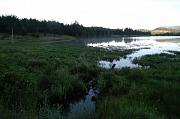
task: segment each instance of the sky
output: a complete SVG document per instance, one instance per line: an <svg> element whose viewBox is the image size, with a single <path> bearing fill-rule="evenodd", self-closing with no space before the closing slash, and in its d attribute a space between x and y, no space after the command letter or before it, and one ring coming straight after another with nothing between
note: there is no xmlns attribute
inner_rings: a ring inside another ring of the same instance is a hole
<svg viewBox="0 0 180 119"><path fill-rule="evenodd" d="M123 28L130 27L134 29L153 29L157 27L164 26L180 26L180 0L0 0L0 15L15 15L20 18L35 18L41 20L55 20L60 22L70 24L77 20L81 24L85 26L100 26L108 28Z"/></svg>

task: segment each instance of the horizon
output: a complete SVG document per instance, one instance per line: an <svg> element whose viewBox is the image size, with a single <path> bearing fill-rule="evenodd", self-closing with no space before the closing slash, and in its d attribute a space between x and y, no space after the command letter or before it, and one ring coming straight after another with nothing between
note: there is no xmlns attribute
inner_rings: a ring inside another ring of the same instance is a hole
<svg viewBox="0 0 180 119"><path fill-rule="evenodd" d="M30 18L40 20L54 20L66 24L70 24L77 21L84 26L89 27L93 26L109 28L114 29L118 28L122 29L126 28L141 29L146 29L150 30L154 29L158 27L171 26L179 26L180 12L180 8L177 6L180 6L180 1L176 0L170 0L172 1L164 0L139 0L135 1L131 0L110 0L112 1L105 0L101 0L97 1L93 0L89 0L85 2L82 0L73 1L69 0L53 0L49 1L49 0L44 1L40 0L39 1L33 0L0 0L0 15L14 15L21 19L22 18Z"/></svg>

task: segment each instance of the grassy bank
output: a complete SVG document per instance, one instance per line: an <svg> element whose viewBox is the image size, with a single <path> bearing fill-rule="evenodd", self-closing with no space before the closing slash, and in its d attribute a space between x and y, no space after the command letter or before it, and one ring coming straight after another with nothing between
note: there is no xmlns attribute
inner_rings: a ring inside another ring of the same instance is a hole
<svg viewBox="0 0 180 119"><path fill-rule="evenodd" d="M120 56L124 56L133 51L125 51L115 50L111 51L103 49L87 47L82 45L76 45L67 43L59 44L43 44L29 41L25 42L16 41L12 44L10 40L0 40L0 118L5 119L10 119L14 118L21 119L33 119L37 118L44 119L61 119L72 118L67 116L62 113L63 107L61 107L62 104L82 97L87 91L87 83L91 80L93 80L96 88L100 91L97 101L97 107L96 111L93 115L89 116L78 117L78 119L89 119L87 118L96 119L176 119L180 118L179 112L180 102L180 90L179 86L180 82L180 52L175 52L176 55L172 56L164 54L143 57L134 61L144 66L150 66L150 68L131 69L127 68L119 70L113 70L111 69L107 70L97 67L97 61L101 59L106 59L111 60Z"/></svg>
<svg viewBox="0 0 180 119"><path fill-rule="evenodd" d="M123 56L131 51L122 52L116 51L109 51L101 49L95 48L88 48L84 46L80 45L64 44L55 44L51 45L38 43L29 41L25 42L16 41L12 44L10 40L0 40L0 87L1 91L0 96L0 105L1 115L8 116L3 118L13 118L11 117L20 118L25 118L23 115L26 115L26 118L36 118L44 107L55 105L60 105L69 101L70 100L74 100L81 97L87 91L86 87L88 81L97 79L98 76L102 69L101 69L96 66L98 59L107 59L109 58Z"/></svg>
<svg viewBox="0 0 180 119"><path fill-rule="evenodd" d="M176 55L172 56L173 55L161 54L159 55L145 56L140 59L137 59L133 61L144 66L150 66L150 68L132 69L125 68L119 71L112 71L107 77L107 73L103 75L98 82L98 87L99 85L102 93L102 100L99 101L97 111L98 118L103 119L162 119L176 119L180 118L179 110L180 104L180 87L179 89L180 81L180 52L175 52Z"/></svg>
<svg viewBox="0 0 180 119"><path fill-rule="evenodd" d="M14 41L19 41L23 42L21 41L27 41L25 42L30 41L66 41L75 39L75 37L66 35L62 35L50 34L43 34L37 33L35 34L31 33L33 34L23 35L18 35L14 34L13 39L14 37ZM0 40L12 40L12 36L8 34L2 33L0 33Z"/></svg>

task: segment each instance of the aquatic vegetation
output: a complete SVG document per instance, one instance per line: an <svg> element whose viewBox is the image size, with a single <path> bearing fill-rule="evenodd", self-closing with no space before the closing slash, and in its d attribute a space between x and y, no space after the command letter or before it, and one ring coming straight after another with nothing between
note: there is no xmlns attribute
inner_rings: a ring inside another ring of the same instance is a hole
<svg viewBox="0 0 180 119"><path fill-rule="evenodd" d="M133 60L134 63L137 63L143 66L150 66L149 68L141 67L133 69L129 68L115 69L105 69L97 66L97 61L105 58L110 60L119 57L123 57L133 51L131 50L124 51L120 50L109 51L105 49L88 47L81 45L65 43L63 44L45 44L32 42L15 42L12 44L4 40L0 42L0 111L0 117L8 119L14 118L23 119L45 118L52 119L56 118L65 119L83 118L98 119L110 119L130 119L134 118L157 119L176 119L180 118L179 112L180 102L180 87L179 89L180 81L180 52L170 52L177 55L164 54L148 55ZM82 98L87 93L89 81L92 81L93 89L98 90L97 95L94 99L96 100L96 110L92 113L88 115L81 112L76 115L67 116L67 112L69 111L68 106L69 102L72 102ZM64 107L65 104L67 108Z"/></svg>

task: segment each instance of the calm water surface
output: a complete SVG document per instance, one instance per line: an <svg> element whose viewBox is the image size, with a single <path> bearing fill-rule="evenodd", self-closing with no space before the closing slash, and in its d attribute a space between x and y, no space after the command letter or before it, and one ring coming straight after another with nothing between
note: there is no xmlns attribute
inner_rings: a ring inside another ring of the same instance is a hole
<svg viewBox="0 0 180 119"><path fill-rule="evenodd" d="M107 41L103 41L94 43L87 43L87 46L93 47L97 47L109 49L120 49L124 50L129 49L137 49L136 51L132 53L127 55L126 58L119 58L118 60L114 60L111 62L104 60L99 61L99 66L102 67L107 68L111 68L114 64L116 69L120 69L126 67L134 68L138 67L142 67L141 66L137 64L133 64L133 62L132 62L135 58L139 58L143 56L148 55L158 54L165 53L175 55L169 51L180 51L180 36L152 36L150 37L123 37L109 38L109 40L108 42L106 38L105 40Z"/></svg>

